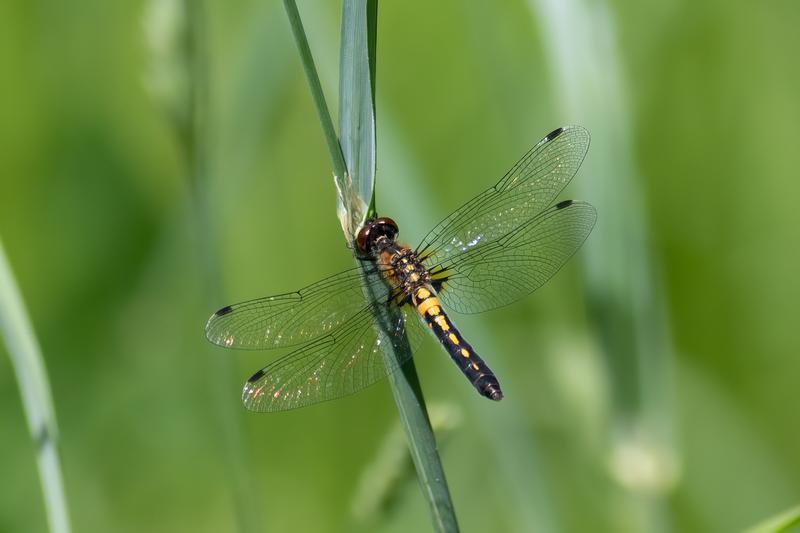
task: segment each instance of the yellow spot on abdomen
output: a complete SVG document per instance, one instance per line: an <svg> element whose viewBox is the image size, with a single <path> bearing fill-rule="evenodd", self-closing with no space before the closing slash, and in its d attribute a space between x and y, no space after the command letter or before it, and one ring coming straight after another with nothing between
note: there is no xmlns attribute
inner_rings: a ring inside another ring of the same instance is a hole
<svg viewBox="0 0 800 533"><path fill-rule="evenodd" d="M436 324L444 331L449 331L450 327L444 315L438 315L435 319Z"/></svg>
<svg viewBox="0 0 800 533"><path fill-rule="evenodd" d="M416 297L420 300L422 300L428 298L431 294L429 290L423 287L422 287L417 290Z"/></svg>
<svg viewBox="0 0 800 533"><path fill-rule="evenodd" d="M450 340L453 344L457 345L459 344L459 340L457 336L455 334L451 333L448 336Z"/></svg>
<svg viewBox="0 0 800 533"><path fill-rule="evenodd" d="M470 357L468 356L470 355L468 350L463 348L461 350L461 355L466 358Z"/></svg>
<svg viewBox="0 0 800 533"><path fill-rule="evenodd" d="M478 370L479 368L479 367L476 363L472 363L472 365L471 365L474 370Z"/></svg>
<svg viewBox="0 0 800 533"><path fill-rule="evenodd" d="M417 310L421 316L426 314L426 313L432 316L438 315L440 312L440 305L439 300L435 297L430 297L422 300L417 306ZM418 294L419 297L419 291Z"/></svg>

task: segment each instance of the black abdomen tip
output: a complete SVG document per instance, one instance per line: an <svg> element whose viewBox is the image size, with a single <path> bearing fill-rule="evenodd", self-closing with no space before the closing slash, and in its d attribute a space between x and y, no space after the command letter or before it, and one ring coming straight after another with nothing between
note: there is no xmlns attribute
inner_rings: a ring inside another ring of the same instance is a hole
<svg viewBox="0 0 800 533"><path fill-rule="evenodd" d="M502 392L499 388L491 387L486 392L486 397L487 397L492 400L496 401L500 401L503 397L503 393Z"/></svg>
<svg viewBox="0 0 800 533"><path fill-rule="evenodd" d="M565 130L561 127L559 127L548 134L545 138L546 141L551 141L559 136Z"/></svg>
<svg viewBox="0 0 800 533"><path fill-rule="evenodd" d="M215 315L218 316L223 316L233 311L233 310L232 306L228 305L216 311Z"/></svg>
<svg viewBox="0 0 800 533"><path fill-rule="evenodd" d="M494 376L484 376L484 382L478 386L479 392L484 396L495 401L500 401L503 397L503 393L498 382Z"/></svg>

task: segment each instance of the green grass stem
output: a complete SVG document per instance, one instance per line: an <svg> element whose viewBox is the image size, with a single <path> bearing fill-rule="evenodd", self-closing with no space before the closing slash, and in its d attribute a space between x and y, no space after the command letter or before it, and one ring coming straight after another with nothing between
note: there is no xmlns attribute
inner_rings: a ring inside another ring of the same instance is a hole
<svg viewBox="0 0 800 533"><path fill-rule="evenodd" d="M593 149L584 165L583 174L589 178L576 181L581 193L595 205L599 214L597 224L582 253L588 310L608 372L611 397L610 453L613 479L626 490L621 495L627 502L618 506L626 520L643 520L638 529L665 530L669 493L675 488L680 476L680 459L676 435L674 385L675 360L663 283L652 257L648 226L632 138L636 124L627 105L624 64L618 51L614 10L607 1L590 5L580 1L528 0L532 15L539 20L559 102L565 115L591 129L594 135ZM653 474L646 479L635 476L635 463L622 459L632 448L653 463Z"/></svg>
<svg viewBox="0 0 800 533"><path fill-rule="evenodd" d="M341 147L357 198L364 200L369 199L368 212L363 212L364 203L358 201L344 207L351 213L351 222L356 230L366 217L375 214L374 192L376 159L376 123L374 94L376 75L375 51L377 34L377 0L345 1L343 5L341 40L339 93L339 127ZM345 195L344 200L351 198Z"/></svg>
<svg viewBox="0 0 800 533"><path fill-rule="evenodd" d="M36 448L37 463L43 494L49 530L54 533L69 533L71 528L58 451L58 432L45 363L21 296L0 240L0 333L4 339L17 379L30 434Z"/></svg>
<svg viewBox="0 0 800 533"><path fill-rule="evenodd" d="M340 77L340 132L342 149L356 189L362 194L369 190L369 204L374 210L374 188L376 155L374 99L377 22L377 0L344 0L342 22ZM408 360L399 372L390 373L389 380L422 490L427 500L435 531L458 531L455 513L416 371L407 341L387 335L393 342L382 344L387 366L396 366L398 361ZM397 309L383 309L378 311L375 318L385 334L390 331L390 325L398 323Z"/></svg>
<svg viewBox="0 0 800 533"><path fill-rule="evenodd" d="M788 510L767 519L747 530L746 533L779 533L786 532L796 526L800 526L800 504Z"/></svg>
<svg viewBox="0 0 800 533"><path fill-rule="evenodd" d="M333 123L324 95L298 10L294 0L284 0L284 4L291 28L317 111L331 159L336 180L344 179L347 173L347 168Z"/></svg>
<svg viewBox="0 0 800 533"><path fill-rule="evenodd" d="M347 241L352 243L354 232L368 214L374 212L374 190L376 146L374 93L375 83L375 50L377 31L377 0L344 0L343 6L340 69L340 142L336 136L296 5L293 0L283 0L330 151L340 197L340 216ZM390 373L389 379L421 487L430 509L434 530L442 532L456 532L458 527L452 502L419 382L407 340L388 336L393 342L382 344L387 365L396 366L396 361L409 359L399 372ZM384 332L388 331L389 324L396 323L396 310L385 309L376 313L375 319ZM365 276L378 275L364 271Z"/></svg>
<svg viewBox="0 0 800 533"><path fill-rule="evenodd" d="M196 245L204 278L209 309L215 307L225 300L222 287L221 265L218 260L216 230L213 221L213 211L210 196L214 152L214 144L209 81L208 24L205 10L207 6L202 0L184 0L187 30L185 36L185 66L187 82L185 125L176 124L177 130L185 132L182 136L192 197L191 214L195 229ZM235 396L231 397L228 384L235 381L230 360L208 352L208 370L213 378L214 413L221 437L229 480L232 485L233 505L239 530L246 532L260 531L262 523L259 514L265 511L249 466L251 453L245 438L243 415Z"/></svg>

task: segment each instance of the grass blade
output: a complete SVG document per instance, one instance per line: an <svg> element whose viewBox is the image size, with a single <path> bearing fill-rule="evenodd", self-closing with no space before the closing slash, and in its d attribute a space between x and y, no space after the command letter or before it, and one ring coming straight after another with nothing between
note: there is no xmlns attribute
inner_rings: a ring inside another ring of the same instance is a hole
<svg viewBox="0 0 800 533"><path fill-rule="evenodd" d="M405 434L401 421L397 421L386 434L382 443L377 449L375 457L363 470L352 504L353 516L357 523L365 527L367 531L375 529L375 523L383 513L388 512L397 501L403 497L403 489L415 474L414 466L408 453ZM463 414L460 408L454 404L440 403L429 408L430 419L441 444L447 445L454 432L463 422Z"/></svg>
<svg viewBox="0 0 800 533"><path fill-rule="evenodd" d="M213 134L216 125L213 121L209 66L208 35L210 20L206 15L207 3L197 0L183 0L187 17L187 58L188 84L187 115L189 119L184 147L187 160L188 178L192 187L193 212L201 267L206 280L208 306L213 308L224 300L221 268L216 251L218 247L213 218L211 191L216 138ZM262 527L259 513L264 512L264 505L259 495L259 489L250 471L251 452L245 437L243 414L237 401L230 396L227 384L234 381L231 360L210 354L209 372L214 376L212 380L216 421L221 431L227 469L232 483L234 506L238 528L245 532L256 532Z"/></svg>
<svg viewBox="0 0 800 533"><path fill-rule="evenodd" d="M37 464L42 487L49 528L52 533L69 533L70 525L57 445L58 433L49 382L42 354L3 248L0 240L0 328L19 384L22 401L31 437L36 446Z"/></svg>
<svg viewBox="0 0 800 533"><path fill-rule="evenodd" d="M429 507L435 531L442 532L458 532L458 526L444 471L436 446L435 438L427 412L424 399L414 363L410 355L410 348L405 338L399 339L390 333L394 324L401 320L398 309L385 306L375 306L375 319L382 331L382 337L390 341L381 344L387 366L397 366L396 360L407 360L400 370L389 374L388 378L407 439L412 459L416 469L419 483ZM365 271L366 287L377 287L371 277L381 275L376 272L369 273ZM367 292L367 299L374 300L381 296Z"/></svg>
<svg viewBox="0 0 800 533"><path fill-rule="evenodd" d="M293 0L284 0L284 4L297 47L322 127L333 166L334 174L337 180L344 179L347 173L347 168L333 123L325 99L310 49L296 4Z"/></svg>
<svg viewBox="0 0 800 533"><path fill-rule="evenodd" d="M155 102L161 106L180 143L191 194L190 214L196 238L195 244L206 289L207 307L214 308L223 300L220 263L218 259L210 189L216 138L213 134L210 89L207 4L201 0L151 0L144 28L151 50L149 87ZM233 380L231 361L213 354L209 345L205 351L208 372L211 376L214 416L224 456L226 470L233 495L233 503L238 529L246 532L257 531L261 525L257 510L258 488L247 465L250 452L244 437L243 416L235 396L231 396L228 386Z"/></svg>
<svg viewBox="0 0 800 533"><path fill-rule="evenodd" d="M800 505L799 505L777 515L769 518L747 530L746 533L779 533L787 531L794 526L800 525Z"/></svg>
<svg viewBox="0 0 800 533"><path fill-rule="evenodd" d="M636 121L632 119L625 97L627 93L623 64L617 46L616 23L612 6L604 1L592 3L574 0L529 0L530 11L540 23L557 93L565 114L590 128L594 135L594 156L587 158L583 172L593 178L579 180L577 184L600 212L597 225L582 254L585 259L584 272L589 318L595 326L610 380L613 425L608 427L613 439L609 463L614 482L625 489L618 497L613 490L605 493L608 498L623 497L627 502L616 506L624 520L643 519L639 529L669 530L669 495L679 481L681 460L676 435L674 386L675 358L663 283L653 260L632 140ZM630 460L632 450L652 463L653 474L648 476L638 476L635 462Z"/></svg>
<svg viewBox="0 0 800 533"><path fill-rule="evenodd" d="M339 104L340 141L343 153L358 199L369 199L369 210L374 213L374 190L376 159L376 129L374 94L376 73L375 56L377 13L377 2L364 0L355 1L345 0L343 6L340 61ZM362 202L344 206L351 215L352 230L357 230L368 215Z"/></svg>
<svg viewBox="0 0 800 533"><path fill-rule="evenodd" d="M352 243L355 232L368 214L374 213L374 187L376 146L374 93L375 81L375 52L377 21L377 0L345 0L343 5L340 77L340 121L341 145L337 138L295 2L291 0L283 0L331 155L339 197L338 212L347 241ZM412 360L403 366L402 372L390 373L390 382L420 483L431 510L435 530L446 532L459 531L449 491L431 427L415 368ZM410 350L406 340L389 337L393 342L383 344L387 364L396 359L406 359ZM374 318L385 333L387 324L396 323L396 318L388 308ZM376 275L364 271L365 276Z"/></svg>
<svg viewBox="0 0 800 533"><path fill-rule="evenodd" d="M367 207L353 182L348 170L343 154L343 147L339 142L324 96L319 78L296 4L293 0L284 0L284 4L301 60L317 111L329 151L333 166L334 176L338 194L337 213L348 243L352 245L355 233L363 221L367 212ZM374 143L374 121L373 123L373 145Z"/></svg>
<svg viewBox="0 0 800 533"><path fill-rule="evenodd" d="M362 200L369 198L370 211L374 211L374 187L376 156L374 93L375 83L375 57L377 37L377 0L344 0L343 7L340 70L340 130L342 150L355 187ZM400 372L390 373L389 380L407 438L420 485L427 500L436 531L458 531L455 513L416 371L407 341L386 335L392 342L382 344L387 366L398 360L408 360ZM389 325L396 324L399 318L397 309L379 308L375 317L385 334L389 331ZM350 205L349 220L359 226L366 214L358 211L360 205Z"/></svg>

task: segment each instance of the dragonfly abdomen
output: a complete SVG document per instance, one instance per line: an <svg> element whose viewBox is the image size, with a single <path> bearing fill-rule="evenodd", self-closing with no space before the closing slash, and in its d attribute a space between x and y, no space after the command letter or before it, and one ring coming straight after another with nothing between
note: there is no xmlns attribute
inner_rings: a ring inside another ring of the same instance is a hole
<svg viewBox="0 0 800 533"><path fill-rule="evenodd" d="M478 355L451 322L442 308L438 299L429 288L421 287L414 292L413 299L417 311L447 351L453 360L481 395L496 401L502 400L503 395L498 380L492 371Z"/></svg>

